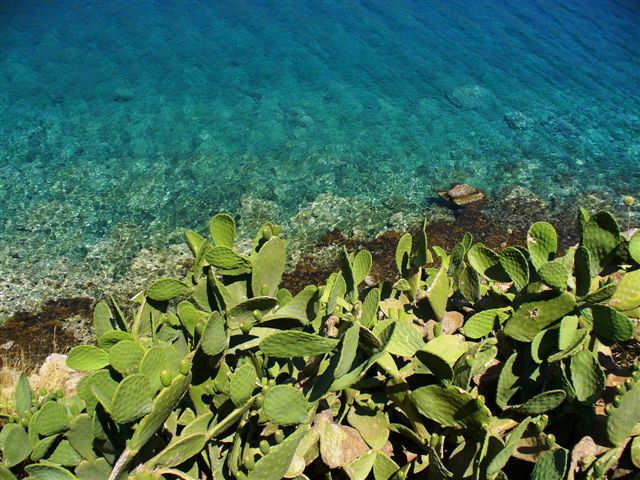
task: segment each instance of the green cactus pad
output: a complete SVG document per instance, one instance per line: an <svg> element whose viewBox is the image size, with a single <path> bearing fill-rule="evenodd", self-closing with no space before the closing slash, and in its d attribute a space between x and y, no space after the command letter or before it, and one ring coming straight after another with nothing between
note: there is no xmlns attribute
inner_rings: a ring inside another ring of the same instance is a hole
<svg viewBox="0 0 640 480"><path fill-rule="evenodd" d="M514 247L509 247L499 254L499 261L501 266L514 283L514 285L518 291L522 290L528 285L530 276L528 260L519 249Z"/></svg>
<svg viewBox="0 0 640 480"><path fill-rule="evenodd" d="M359 335L360 329L359 325L356 323L349 327L342 337L341 346L336 367L334 371L334 375L337 379L350 371L356 357L359 341Z"/></svg>
<svg viewBox="0 0 640 480"><path fill-rule="evenodd" d="M396 247L395 256L395 260L398 271L401 275L405 272L409 265L412 247L412 239L411 234L405 233L400 239Z"/></svg>
<svg viewBox="0 0 640 480"><path fill-rule="evenodd" d="M230 395L233 402L236 406L241 406L250 398L253 391L255 389L258 378L255 368L251 363L245 363L237 368L232 375L230 379Z"/></svg>
<svg viewBox="0 0 640 480"><path fill-rule="evenodd" d="M149 460L144 464L143 469L148 470L153 470L159 468L170 468L182 464L198 453L203 450L207 441L207 435L204 433L195 433L188 435L182 435L173 439L167 446L154 457Z"/></svg>
<svg viewBox="0 0 640 480"><path fill-rule="evenodd" d="M451 386L430 385L423 387L419 387L409 395L421 414L445 427L474 430L484 428L490 420L491 414L488 408L479 400L473 397L468 393Z"/></svg>
<svg viewBox="0 0 640 480"><path fill-rule="evenodd" d="M301 426L284 440L283 442L276 446L271 448L268 453L257 462L254 469L249 472L248 476L248 480L281 480L288 470L295 453L298 445L308 430L308 426Z"/></svg>
<svg viewBox="0 0 640 480"><path fill-rule="evenodd" d="M74 466L79 464L82 460L81 456L71 445L68 440L62 440L55 448L46 461L63 466Z"/></svg>
<svg viewBox="0 0 640 480"><path fill-rule="evenodd" d="M139 372L147 377L152 394L155 394L162 386L160 375L162 371L166 370L170 373L171 377L175 376L178 372L180 360L180 355L175 348L169 345L164 345L160 344L152 347L146 351L140 363Z"/></svg>
<svg viewBox="0 0 640 480"><path fill-rule="evenodd" d="M109 353L102 349L92 345L82 345L74 347L69 353L67 360L67 366L75 370L82 371L90 371L102 369L109 364Z"/></svg>
<svg viewBox="0 0 640 480"><path fill-rule="evenodd" d="M124 424L132 422L151 412L152 398L151 388L147 377L143 374L135 374L126 377L120 383L116 389L113 396L111 406L111 415L115 422Z"/></svg>
<svg viewBox="0 0 640 480"><path fill-rule="evenodd" d="M114 345L109 351L109 363L114 369L123 375L125 375L136 372L145 353L145 351L138 341L132 340L123 340Z"/></svg>
<svg viewBox="0 0 640 480"><path fill-rule="evenodd" d="M373 466L374 480L388 480L392 478L400 468L395 461L394 461L384 453L377 451L376 459Z"/></svg>
<svg viewBox="0 0 640 480"><path fill-rule="evenodd" d="M590 405L594 403L600 396L605 387L606 377L598 361L589 350L584 350L571 357L570 369L572 384L578 401Z"/></svg>
<svg viewBox="0 0 640 480"><path fill-rule="evenodd" d="M640 469L640 436L635 436L631 442L630 451L630 457L633 464L636 468Z"/></svg>
<svg viewBox="0 0 640 480"><path fill-rule="evenodd" d="M640 270L634 270L634 271L626 273L620 281L613 295L610 300L609 305L614 308L620 311L625 311L634 309L640 306Z"/></svg>
<svg viewBox="0 0 640 480"><path fill-rule="evenodd" d="M553 226L547 222L536 222L529 228L527 236L527 245L531 261L536 270L553 258L557 251L558 241L556 232Z"/></svg>
<svg viewBox="0 0 640 480"><path fill-rule="evenodd" d="M199 234L199 233L189 229L185 230L185 240L194 257L197 257L203 244L206 242L206 238Z"/></svg>
<svg viewBox="0 0 640 480"><path fill-rule="evenodd" d="M620 342L629 340L633 338L634 328L633 324L630 319L623 314L611 308L600 305L595 305L591 307L593 319L593 328L596 335L600 341L606 345L611 345L616 342Z"/></svg>
<svg viewBox="0 0 640 480"><path fill-rule="evenodd" d="M547 412L556 408L563 403L566 398L566 392L563 390L556 389L558 390L549 390L536 395L528 400L523 404L510 407L511 410L528 415L538 415Z"/></svg>
<svg viewBox="0 0 640 480"><path fill-rule="evenodd" d="M564 478L567 467L568 457L568 451L562 447L545 452L536 463L532 471L531 480L561 480Z"/></svg>
<svg viewBox="0 0 640 480"><path fill-rule="evenodd" d="M66 434L66 436L73 448L85 459L95 459L96 455L93 449L94 434L93 429L93 423L91 417L86 414L82 414L75 417L71 420L69 430Z"/></svg>
<svg viewBox="0 0 640 480"><path fill-rule="evenodd" d="M202 351L208 355L214 356L220 354L226 349L228 342L227 332L224 320L219 313L214 312L210 317L202 335L201 344Z"/></svg>
<svg viewBox="0 0 640 480"><path fill-rule="evenodd" d="M507 282L512 280L502 266L498 254L481 243L476 243L471 247L467 253L467 257L470 265L477 273L489 280L501 282Z"/></svg>
<svg viewBox="0 0 640 480"><path fill-rule="evenodd" d="M290 385L277 385L268 389L264 398L263 411L267 419L277 425L291 425L305 423L310 408L309 404L301 391Z"/></svg>
<svg viewBox="0 0 640 480"><path fill-rule="evenodd" d="M453 367L458 359L466 352L468 348L463 336L459 335L440 335L427 342L423 349L416 352L418 359L423 363L436 375L442 378L451 378L453 374Z"/></svg>
<svg viewBox="0 0 640 480"><path fill-rule="evenodd" d="M97 343L99 347L105 350L109 350L116 344L121 341L126 340L133 340L133 336L129 333L125 331L117 330L111 330L99 337Z"/></svg>
<svg viewBox="0 0 640 480"><path fill-rule="evenodd" d="M67 429L69 425L69 420L67 412L63 405L50 399L43 405L38 414L37 423L35 426L38 433L43 436L53 435L54 434L59 433Z"/></svg>
<svg viewBox="0 0 640 480"><path fill-rule="evenodd" d="M48 436L41 439L33 446L33 450L29 458L33 461L39 461L44 457L50 452L51 448L58 440L61 434L57 434Z"/></svg>
<svg viewBox="0 0 640 480"><path fill-rule="evenodd" d="M517 359L517 354L515 351L504 363L498 381L496 393L496 402L499 407L503 409L507 408L510 399L518 392L519 388L518 384L519 380L519 376L515 371L515 363Z"/></svg>
<svg viewBox="0 0 640 480"><path fill-rule="evenodd" d="M631 257L636 263L640 264L640 232L636 232L633 236L629 242L628 250Z"/></svg>
<svg viewBox="0 0 640 480"><path fill-rule="evenodd" d="M576 294L581 297L585 296L589 293L591 286L591 262L589 250L582 245L577 248L574 258L574 267L576 287Z"/></svg>
<svg viewBox="0 0 640 480"><path fill-rule="evenodd" d="M58 465L46 463L39 463L26 466L25 470L29 475L29 480L77 480L77 478L68 470Z"/></svg>
<svg viewBox="0 0 640 480"><path fill-rule="evenodd" d="M240 328L245 324L252 325L261 321L255 315L256 310L264 321L264 315L278 305L277 297L259 296L244 301L236 305L228 311L227 318L227 324L230 329L235 329Z"/></svg>
<svg viewBox="0 0 640 480"><path fill-rule="evenodd" d="M353 406L349 411L347 418L350 425L358 430L364 440L373 448L378 450L383 448L387 442L390 432L389 423L384 413L380 411L375 412L361 411L359 414Z"/></svg>
<svg viewBox="0 0 640 480"><path fill-rule="evenodd" d="M617 287L615 283L610 283L605 285L590 293L583 299L585 303L591 304L602 303L609 300L613 295L616 291Z"/></svg>
<svg viewBox="0 0 640 480"><path fill-rule="evenodd" d="M377 318L377 314L380 300L380 288L372 288L367 294L363 302L362 307L361 323L368 328L372 326Z"/></svg>
<svg viewBox="0 0 640 480"><path fill-rule="evenodd" d="M473 315L465 321L462 332L467 338L478 339L486 336L493 331L496 326L508 318L509 315L504 308L483 310Z"/></svg>
<svg viewBox="0 0 640 480"><path fill-rule="evenodd" d="M253 259L253 265L251 281L251 286L254 296L274 296L276 293L283 274L286 262L286 242L278 237L273 237L265 243L264 243Z"/></svg>
<svg viewBox="0 0 640 480"><path fill-rule="evenodd" d="M16 424L8 424L3 427L2 435L4 439L2 453L4 462L6 466L11 467L17 465L27 459L32 451L27 432L26 432L24 428Z"/></svg>
<svg viewBox="0 0 640 480"><path fill-rule="evenodd" d="M566 290L569 273L565 266L559 261L551 261L542 265L537 272L543 282L550 287L559 290Z"/></svg>
<svg viewBox="0 0 640 480"><path fill-rule="evenodd" d="M562 318L560 323L558 335L558 348L561 350L568 348L573 344L577 331L579 324L579 318L575 315L570 315Z"/></svg>
<svg viewBox="0 0 640 480"><path fill-rule="evenodd" d="M588 249L590 253L591 263L591 271L592 275L599 273L610 260L620 242L620 231L619 226L611 214L604 212L598 212L589 219L584 226L582 233L582 245Z"/></svg>
<svg viewBox="0 0 640 480"><path fill-rule="evenodd" d="M458 287L462 295L468 302L473 303L479 300L481 295L480 282L480 276L474 269L465 265L458 277Z"/></svg>
<svg viewBox="0 0 640 480"><path fill-rule="evenodd" d="M367 250L360 250L355 256L351 265L352 274L353 278L353 282L356 287L363 281L369 273L373 263L372 257L371 253Z"/></svg>
<svg viewBox="0 0 640 480"><path fill-rule="evenodd" d="M102 300L96 304L93 313L93 324L94 332L97 338L98 338L108 331L113 330L113 316L111 310L108 305L106 301Z"/></svg>
<svg viewBox="0 0 640 480"><path fill-rule="evenodd" d="M440 321L443 317L446 311L449 292L449 280L446 266L443 264L440 268L427 289L425 295L437 320Z"/></svg>
<svg viewBox="0 0 640 480"><path fill-rule="evenodd" d="M411 357L419 350L425 348L425 343L422 335L415 324L408 318L401 318L395 321L388 319L389 325L384 332L391 331L390 337L385 346L384 350L394 355Z"/></svg>
<svg viewBox="0 0 640 480"><path fill-rule="evenodd" d="M619 446L623 444L630 435L634 428L640 421L640 381L634 381L630 389L622 394L619 406L614 408L609 415L607 419L606 430L609 441L615 446Z"/></svg>
<svg viewBox="0 0 640 480"><path fill-rule="evenodd" d="M22 418L26 411L30 409L32 405L33 396L33 392L30 386L26 373L22 371L16 383L14 393L14 397L16 409L18 416Z"/></svg>
<svg viewBox="0 0 640 480"><path fill-rule="evenodd" d="M530 422L530 418L527 418L518 425L510 435L503 449L498 452L491 460L487 466L486 475L490 478L498 474L506 465L511 456L515 450Z"/></svg>
<svg viewBox="0 0 640 480"><path fill-rule="evenodd" d="M247 273L251 271L251 264L247 259L233 250L232 248L224 246L217 246L213 247L209 246L205 252L204 257L207 262L213 266L220 269L239 273Z"/></svg>
<svg viewBox="0 0 640 480"><path fill-rule="evenodd" d="M309 304L316 295L317 291L317 287L313 286L307 286L283 306L273 312L268 314L263 317L263 322L282 319L293 319L304 325L308 324L310 320L308 310Z"/></svg>
<svg viewBox="0 0 640 480"><path fill-rule="evenodd" d="M191 374L186 375L178 374L173 380L169 387L164 388L153 400L151 412L139 422L130 441L129 448L136 453L164 423L171 413L175 406L185 394L191 382Z"/></svg>
<svg viewBox="0 0 640 480"><path fill-rule="evenodd" d="M197 309L190 301L182 301L177 306L177 314L182 325L189 333L192 337L194 334L196 325L202 320L208 318L208 313Z"/></svg>
<svg viewBox="0 0 640 480"><path fill-rule="evenodd" d="M365 480L369 475L372 470L378 452L371 450L343 467L350 480Z"/></svg>
<svg viewBox="0 0 640 480"><path fill-rule="evenodd" d="M558 320L573 310L576 304L575 298L570 294L566 292L552 296L542 293L540 300L527 302L520 305L513 315L507 322L504 330L507 335L517 340L527 342L531 341L539 331Z"/></svg>
<svg viewBox="0 0 640 480"><path fill-rule="evenodd" d="M338 340L324 337L301 331L291 330L289 331L280 331L263 339L260 344L260 350L267 355L275 357L290 358L319 355L324 354L333 350L338 345Z"/></svg>
<svg viewBox="0 0 640 480"><path fill-rule="evenodd" d="M111 467L104 458L99 458L95 460L86 460L80 463L75 469L75 474L78 480L107 480L111 472Z"/></svg>
<svg viewBox="0 0 640 480"><path fill-rule="evenodd" d="M147 296L153 300L158 301L167 301L177 297L183 296L189 293L191 289L190 286L176 279L170 278L162 278L155 281L147 290Z"/></svg>
<svg viewBox="0 0 640 480"><path fill-rule="evenodd" d="M211 218L209 224L209 231L211 238L216 246L225 246L231 248L233 245L235 238L236 228L234 219L228 213L218 213Z"/></svg>

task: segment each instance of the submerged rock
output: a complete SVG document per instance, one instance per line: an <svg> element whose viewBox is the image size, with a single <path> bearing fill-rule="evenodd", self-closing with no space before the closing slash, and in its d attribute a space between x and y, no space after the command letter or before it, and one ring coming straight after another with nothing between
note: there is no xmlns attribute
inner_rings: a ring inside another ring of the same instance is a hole
<svg viewBox="0 0 640 480"><path fill-rule="evenodd" d="M456 107L462 109L473 109L481 107L485 107L493 103L493 96L490 90L487 89L478 85L464 85L454 89L446 94L447 100Z"/></svg>
<svg viewBox="0 0 640 480"><path fill-rule="evenodd" d="M454 204L457 206L462 206L485 199L485 194L480 190L468 184L456 184L447 191L442 191L438 192L439 196L445 200Z"/></svg>

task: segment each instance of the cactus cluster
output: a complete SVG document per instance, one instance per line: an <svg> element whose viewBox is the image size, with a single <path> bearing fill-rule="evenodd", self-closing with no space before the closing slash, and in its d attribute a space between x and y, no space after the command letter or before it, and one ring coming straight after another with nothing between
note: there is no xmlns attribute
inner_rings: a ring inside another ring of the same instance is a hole
<svg viewBox="0 0 640 480"><path fill-rule="evenodd" d="M98 303L93 314L97 344L76 346L68 354L68 366L85 374L72 397L58 392L32 391L24 373L15 387L15 414L8 416L0 434L0 479L158 480L164 478L246 480L312 479L391 480L422 478L497 479L530 477L535 480L604 478L617 468L637 468L640 464L640 363L614 388L607 380L611 371L610 345L633 339L640 310L640 268L635 239L626 241L611 214L580 212L581 243L561 254L554 226L542 221L530 226L525 247L512 246L497 252L465 235L449 254L437 246L428 247L426 230L400 238L395 258L400 280L373 285L365 281L373 264L369 251L343 252L342 267L323 283L294 293L279 287L286 261L286 244L277 225L267 224L260 229L248 254L235 250L235 221L224 212L211 218L208 238L189 230L185 237L195 261L184 279L160 278L134 297L130 316L112 300Z"/></svg>

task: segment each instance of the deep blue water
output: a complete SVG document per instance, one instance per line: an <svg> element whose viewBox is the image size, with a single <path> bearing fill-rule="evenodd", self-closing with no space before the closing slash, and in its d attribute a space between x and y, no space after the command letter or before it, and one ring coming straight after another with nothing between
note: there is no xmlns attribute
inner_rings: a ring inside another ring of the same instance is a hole
<svg viewBox="0 0 640 480"><path fill-rule="evenodd" d="M484 189L495 198L514 185L525 187L545 199L574 205L587 195L614 204L624 194L640 194L640 3L634 0L390 0L228 0L216 1L180 0L5 0L0 3L0 250L6 268L23 268L45 258L63 257L82 262L96 245L118 244L117 252L176 240L182 227L202 227L211 213L223 209L234 212L247 231L269 216L283 223L290 235L311 241L328 228L359 229L369 233L394 225L390 218L430 215L436 191L463 180Z"/></svg>

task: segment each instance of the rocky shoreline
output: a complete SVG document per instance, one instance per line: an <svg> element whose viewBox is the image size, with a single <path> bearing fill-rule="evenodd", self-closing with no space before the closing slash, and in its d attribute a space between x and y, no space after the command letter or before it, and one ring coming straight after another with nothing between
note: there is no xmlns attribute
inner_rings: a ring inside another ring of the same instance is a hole
<svg viewBox="0 0 640 480"><path fill-rule="evenodd" d="M109 295L125 306L129 299L156 278L162 276L183 276L192 264L191 254L184 244L175 244L162 249L141 249L131 262L126 274L118 277L108 270L98 271L93 279L66 272L58 283L45 281L36 286L20 275L6 276L0 283L0 352L5 359L18 354L29 359L29 363L39 364L51 351L64 352L71 346L91 339L90 321L93 304ZM466 190L475 198L469 202L448 204L447 200L437 199L429 212L425 212L428 222L427 230L430 244L450 249L466 232L493 248L524 244L527 226L538 220L550 221L556 227L564 249L577 241L576 217L578 205L593 210L613 207L622 224L627 223L626 212L621 200L617 206L594 194L584 195L572 205L555 205L553 198L544 200L522 187L517 186L506 190L496 199L487 198L482 192ZM396 243L404 231L416 231L421 225L421 216L398 214L389 221L389 227L368 235L354 225L350 229L330 228L342 225L333 218L340 209L332 212L328 207L341 202L333 198L320 198L300 221L315 224L313 236L289 239L289 266L282 285L296 292L306 284L322 282L338 265L339 254L343 247L352 250L366 247L374 256L374 268L372 274L381 278L393 278L395 274L393 262Z"/></svg>

